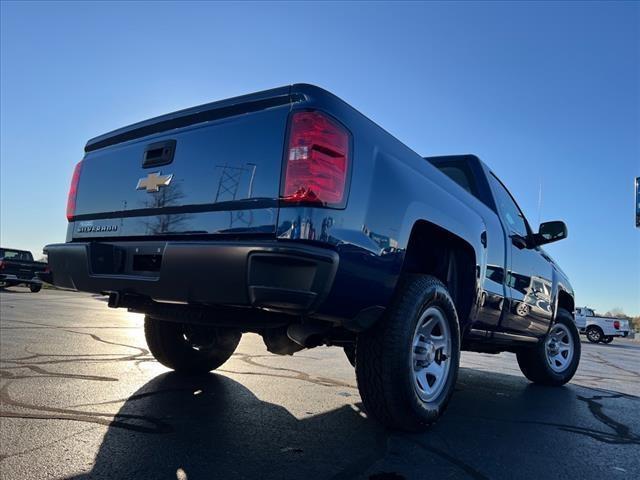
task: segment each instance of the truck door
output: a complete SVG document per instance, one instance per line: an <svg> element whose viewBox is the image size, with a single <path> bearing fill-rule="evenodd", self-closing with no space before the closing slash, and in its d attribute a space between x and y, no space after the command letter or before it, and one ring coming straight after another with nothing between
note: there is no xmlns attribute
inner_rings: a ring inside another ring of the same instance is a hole
<svg viewBox="0 0 640 480"><path fill-rule="evenodd" d="M529 248L528 240L531 236L531 231L525 218L514 199L497 177L491 173L489 179L507 238L507 272L506 277L508 301L505 307L498 331L510 334L540 337L545 335L553 317L552 294L553 269L551 260L540 247Z"/></svg>

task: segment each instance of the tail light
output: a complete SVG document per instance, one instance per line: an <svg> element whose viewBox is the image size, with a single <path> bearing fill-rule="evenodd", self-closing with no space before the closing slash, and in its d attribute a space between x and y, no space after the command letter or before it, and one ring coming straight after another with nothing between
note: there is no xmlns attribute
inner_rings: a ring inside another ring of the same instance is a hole
<svg viewBox="0 0 640 480"><path fill-rule="evenodd" d="M350 156L350 134L341 124L321 112L313 111L294 112L290 120L288 147L286 151L285 174L282 198L285 202L298 203L312 203L327 206L342 206L346 198L346 187Z"/></svg>
<svg viewBox="0 0 640 480"><path fill-rule="evenodd" d="M616 330L620 329L620 322L617 320L616 319L613 323L614 327Z"/></svg>
<svg viewBox="0 0 640 480"><path fill-rule="evenodd" d="M5 266L4 262L0 260L0 270L4 270Z"/></svg>
<svg viewBox="0 0 640 480"><path fill-rule="evenodd" d="M83 161L81 161L76 164L72 177L68 195L66 216L69 222L75 215L77 191L81 173Z"/></svg>

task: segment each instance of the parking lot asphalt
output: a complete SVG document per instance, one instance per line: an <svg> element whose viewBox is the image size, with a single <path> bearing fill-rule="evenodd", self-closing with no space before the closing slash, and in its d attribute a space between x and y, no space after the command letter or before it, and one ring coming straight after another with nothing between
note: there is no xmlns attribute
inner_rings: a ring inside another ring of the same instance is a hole
<svg viewBox="0 0 640 480"><path fill-rule="evenodd" d="M315 348L287 358L268 354L259 336L245 335L236 353L219 371L205 376L182 377L168 371L151 357L144 342L141 316L107 308L103 299L89 295L47 290L34 294L18 287L0 293L0 479L84 478L187 479L261 478L266 479L362 478L380 480L434 478L531 478L627 479L640 477L640 343L616 339L611 345L582 344L583 356L576 378L564 388L532 386L520 373L513 354L488 355L465 352L455 395L445 416L425 434L389 433L365 417L356 386L354 371L339 348Z"/></svg>

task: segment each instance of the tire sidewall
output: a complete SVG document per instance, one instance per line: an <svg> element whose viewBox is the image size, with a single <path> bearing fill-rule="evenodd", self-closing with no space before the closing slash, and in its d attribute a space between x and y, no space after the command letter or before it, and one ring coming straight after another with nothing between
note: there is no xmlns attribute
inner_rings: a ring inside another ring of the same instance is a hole
<svg viewBox="0 0 640 480"><path fill-rule="evenodd" d="M424 424L430 424L437 420L444 411L453 393L459 369L460 351L460 337L458 320L454 305L446 289L441 285L435 285L424 291L420 301L416 302L411 321L407 321L405 339L403 346L406 352L402 374L397 377L402 380L403 396L407 399L412 411L421 418ZM452 362L449 366L448 376L442 389L438 396L429 402L425 402L419 397L414 384L412 359L413 343L413 336L419 320L426 308L435 307L441 311L448 324L451 337L451 355L447 361Z"/></svg>
<svg viewBox="0 0 640 480"><path fill-rule="evenodd" d="M559 384L563 384L570 380L574 375L578 367L581 355L581 349L580 336L570 313L561 310L558 313L556 321L554 325L561 323L567 328L572 338L574 351L570 366L562 372L555 372L548 363L546 356L546 338L540 342L539 349L539 354L549 377L553 379L553 383Z"/></svg>
<svg viewBox="0 0 640 480"><path fill-rule="evenodd" d="M592 343L599 343L604 338L602 332L596 327L591 327L587 329L586 334L588 340ZM597 338L593 339L592 340L591 332L595 332L597 334Z"/></svg>
<svg viewBox="0 0 640 480"><path fill-rule="evenodd" d="M179 323L155 319L147 315L145 319L145 337L150 351L157 360L168 368L185 373L204 373L216 369L227 361L235 350L241 338L240 331L230 330L215 334L217 345L213 348L200 351L192 347L183 337L185 329L192 326Z"/></svg>

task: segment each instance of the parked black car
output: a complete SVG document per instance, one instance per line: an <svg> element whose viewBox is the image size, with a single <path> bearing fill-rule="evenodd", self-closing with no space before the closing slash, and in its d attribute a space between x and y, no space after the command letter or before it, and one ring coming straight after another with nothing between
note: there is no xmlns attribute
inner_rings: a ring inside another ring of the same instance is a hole
<svg viewBox="0 0 640 480"><path fill-rule="evenodd" d="M39 262L34 261L31 252L22 250L0 248L0 288L4 288L23 284L29 287L32 292L37 292L41 290L42 286L42 282L37 276L38 273L47 271L47 263Z"/></svg>
<svg viewBox="0 0 640 480"><path fill-rule="evenodd" d="M474 155L423 158L337 97L315 86L299 84L205 105L145 121L89 140L85 156L74 171L69 197L67 243L46 246L55 286L110 294L109 305L146 314L145 333L150 350L163 365L181 372L204 372L218 368L233 354L243 332L259 332L271 352L285 354L320 345L342 346L354 367L366 412L388 426L410 430L424 429L441 415L454 391L461 350L516 353L519 366L530 381L559 386L572 379L580 359L580 341L573 321L574 293L565 275L540 246L567 236L564 222L543 223L536 234L499 178Z"/></svg>

